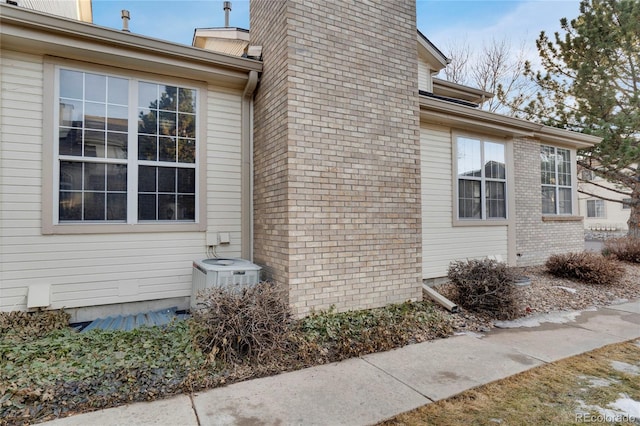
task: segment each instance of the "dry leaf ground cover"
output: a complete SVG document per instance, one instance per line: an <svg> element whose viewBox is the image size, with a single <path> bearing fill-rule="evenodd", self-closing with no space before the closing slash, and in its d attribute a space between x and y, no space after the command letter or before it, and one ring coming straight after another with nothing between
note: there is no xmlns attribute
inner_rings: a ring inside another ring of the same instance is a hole
<svg viewBox="0 0 640 426"><path fill-rule="evenodd" d="M385 426L398 425L444 425L448 426L463 425L579 425L587 423L600 424L630 425L640 423L640 340L605 346L594 351L545 365L511 377L470 390L449 399L430 404L396 417L380 424Z"/></svg>

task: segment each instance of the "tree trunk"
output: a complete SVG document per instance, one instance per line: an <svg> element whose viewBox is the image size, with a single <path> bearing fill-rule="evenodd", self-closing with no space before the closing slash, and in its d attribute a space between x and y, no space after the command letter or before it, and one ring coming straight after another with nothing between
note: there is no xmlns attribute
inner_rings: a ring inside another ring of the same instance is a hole
<svg viewBox="0 0 640 426"><path fill-rule="evenodd" d="M627 223L628 225L628 237L633 238L640 239L640 185L634 185L631 196L631 209L629 218Z"/></svg>

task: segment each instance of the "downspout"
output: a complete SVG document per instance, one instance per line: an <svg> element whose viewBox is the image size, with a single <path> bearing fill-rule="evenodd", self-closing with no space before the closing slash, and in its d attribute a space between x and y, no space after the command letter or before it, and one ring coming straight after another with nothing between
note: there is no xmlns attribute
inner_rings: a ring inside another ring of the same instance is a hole
<svg viewBox="0 0 640 426"><path fill-rule="evenodd" d="M242 95L241 118L241 226L241 258L253 261L253 94L258 82L258 71L250 71L247 82Z"/></svg>

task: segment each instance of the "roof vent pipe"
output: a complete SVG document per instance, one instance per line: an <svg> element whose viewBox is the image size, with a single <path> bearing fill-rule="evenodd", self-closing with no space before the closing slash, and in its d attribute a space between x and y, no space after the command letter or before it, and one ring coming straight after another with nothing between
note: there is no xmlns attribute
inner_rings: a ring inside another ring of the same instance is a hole
<svg viewBox="0 0 640 426"><path fill-rule="evenodd" d="M122 22L123 28L122 26L122 31L126 32L130 32L129 28L130 12L127 10L122 10L121 13Z"/></svg>
<svg viewBox="0 0 640 426"><path fill-rule="evenodd" d="M225 28L228 27L229 27L229 13L231 10L231 2L229 1L224 1L223 3L223 7L225 14Z"/></svg>

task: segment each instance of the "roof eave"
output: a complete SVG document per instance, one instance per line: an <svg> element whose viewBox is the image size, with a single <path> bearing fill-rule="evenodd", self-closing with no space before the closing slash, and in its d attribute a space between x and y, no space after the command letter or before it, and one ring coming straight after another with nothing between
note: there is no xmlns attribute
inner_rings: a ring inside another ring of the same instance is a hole
<svg viewBox="0 0 640 426"><path fill-rule="evenodd" d="M571 131L551 127L516 118L481 110L474 108L424 96L420 96L420 115L423 120L437 124L443 124L508 137L530 137L546 142L578 149L588 148L600 142L601 138Z"/></svg>
<svg viewBox="0 0 640 426"><path fill-rule="evenodd" d="M435 69L439 71L445 68L451 61L427 38L418 30L417 32L418 50L420 55L421 52L427 55L430 64L435 65Z"/></svg>
<svg viewBox="0 0 640 426"><path fill-rule="evenodd" d="M255 60L217 53L179 44L126 32L111 29L51 15L10 5L0 4L0 32L3 37L19 36L19 31L11 31L15 30L24 29L51 36L74 39L127 50L143 51L160 56L176 58L187 61L205 64L242 72L257 71L262 71L262 62ZM41 41L46 44L46 39Z"/></svg>

